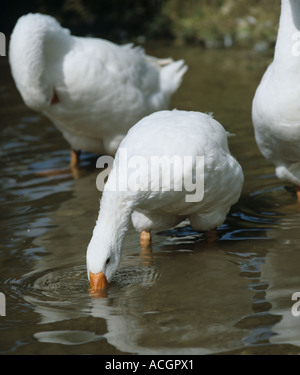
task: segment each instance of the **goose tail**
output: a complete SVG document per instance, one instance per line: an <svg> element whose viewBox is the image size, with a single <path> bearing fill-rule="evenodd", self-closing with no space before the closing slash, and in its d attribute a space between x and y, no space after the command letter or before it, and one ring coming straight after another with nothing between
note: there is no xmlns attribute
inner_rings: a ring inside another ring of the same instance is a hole
<svg viewBox="0 0 300 375"><path fill-rule="evenodd" d="M188 69L188 67L183 59L177 61L173 61L166 65L162 66L160 78L161 78L161 85L162 89L166 94L171 96L174 92L175 93L180 86L184 75Z"/></svg>

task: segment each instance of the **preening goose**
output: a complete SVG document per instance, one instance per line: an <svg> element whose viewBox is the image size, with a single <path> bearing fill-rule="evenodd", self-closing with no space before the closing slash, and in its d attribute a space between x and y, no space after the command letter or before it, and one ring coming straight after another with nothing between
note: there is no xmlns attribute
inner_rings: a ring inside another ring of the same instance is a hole
<svg viewBox="0 0 300 375"><path fill-rule="evenodd" d="M188 217L193 228L197 230L208 231L213 230L223 223L230 208L239 199L244 179L241 166L231 154L228 148L227 134L221 124L208 115L201 112L174 111L159 111L144 118L131 128L120 145L102 195L98 219L90 242L87 249L87 270L92 290L102 290L107 287L120 263L122 242L131 220L134 227L140 233L142 248L151 244L151 230L158 230L174 227Z"/></svg>
<svg viewBox="0 0 300 375"><path fill-rule="evenodd" d="M252 116L255 133L256 142L261 152L266 159L275 165L276 176L280 179L292 183L296 188L298 199L300 202L300 88L300 0L282 0L280 21L273 62L268 67L257 89L253 100L252 111Z"/></svg>
<svg viewBox="0 0 300 375"><path fill-rule="evenodd" d="M170 59L159 59L146 55L141 47L129 45L120 46L109 41L97 38L72 36L69 30L63 27L53 18L47 15L30 13L19 18L11 35L9 50L9 59L13 78L26 105L30 108L46 115L61 132L72 148L71 164L75 167L78 163L80 150L94 153L114 155L122 139L130 127L146 115L159 110L168 109L171 96L178 88L187 69L183 59L175 62Z"/></svg>

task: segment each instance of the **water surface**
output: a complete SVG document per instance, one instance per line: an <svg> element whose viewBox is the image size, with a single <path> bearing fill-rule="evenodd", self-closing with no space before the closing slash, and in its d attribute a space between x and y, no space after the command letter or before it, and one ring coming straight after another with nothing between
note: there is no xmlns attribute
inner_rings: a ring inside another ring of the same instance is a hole
<svg viewBox="0 0 300 375"><path fill-rule="evenodd" d="M197 47L173 48L162 46L149 46L149 53L163 57L184 58L190 67L180 89L173 98L172 107L213 113L229 132L235 134L229 139L231 151L244 168L245 183L240 201L233 207L226 221L218 230L218 242L210 244L206 242L202 233L195 233L186 221L177 228L154 235L152 256L140 253L138 233L130 229L124 243L121 264L105 298L94 298L89 295L85 264L85 253L98 212L100 194L96 188L95 157L84 153L81 174L77 180L67 175L46 178L36 174L40 170L65 167L69 161L69 147L55 127L44 117L26 108L13 83L6 57L0 59L0 140L1 172L0 291L6 295L6 316L0 317L0 354L189 354L231 353L246 354L298 354L300 350L300 317L294 317L291 312L293 292L300 291L298 267L300 263L300 208L295 202L295 194L292 188L275 178L273 166L264 160L256 147L251 120L251 101L262 74L271 58L270 52L262 55L245 51L219 50L203 50Z"/></svg>

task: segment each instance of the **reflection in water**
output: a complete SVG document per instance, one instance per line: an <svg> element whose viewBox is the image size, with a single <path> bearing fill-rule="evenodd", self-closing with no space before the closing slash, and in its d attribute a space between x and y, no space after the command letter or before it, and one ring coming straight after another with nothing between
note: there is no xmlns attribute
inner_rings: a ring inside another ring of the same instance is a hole
<svg viewBox="0 0 300 375"><path fill-rule="evenodd" d="M253 313L253 304L258 311L264 303L258 295L264 291L268 284L260 280L261 265L264 261L264 253L254 252L252 245L244 243L245 239L257 240L256 245L263 248L260 241L266 241L268 230L262 226L276 223L276 219L262 220L261 228L249 230L249 223L255 222L259 224L260 218L253 215L248 220L247 215L235 210L218 232L219 242L213 244L205 242L203 235L197 233L185 222L178 228L154 236L152 259L141 257L138 234L131 230L125 240L121 265L109 289L107 298L88 298L88 286L85 267L80 260L85 254L86 246L81 246L77 254L73 250L79 229L81 239L86 238L87 244L90 234L90 221L77 228L73 221L68 220L69 215L82 216L84 211L92 212L94 205L87 193L95 180L96 173L74 181L74 197L61 205L51 218L58 226L36 240L38 246L47 248L51 256L46 258L46 264L41 260L36 269L48 269L42 276L35 275L34 293L25 297L26 301L35 306L35 310L40 316L40 324L47 324L65 320L91 316L105 320L107 331L101 334L108 342L122 352L145 354L156 353L196 353L200 354L220 352L263 341L270 331L270 323L265 320L263 326L256 320L261 312ZM239 245L233 249L227 250L227 245L233 238L240 241ZM45 342L50 333L46 332L34 336ZM59 259L60 269L49 270L49 265L56 266ZM89 215L91 223L96 218L96 209L93 215ZM36 295L36 290L42 291L43 299ZM98 193L95 189L93 198L97 199ZM62 335L55 335L56 343ZM51 334L48 342L53 342L54 338ZM63 233L68 233L62 244Z"/></svg>
<svg viewBox="0 0 300 375"><path fill-rule="evenodd" d="M125 239L121 265L110 287L106 298L90 297L85 264L86 249L98 212L99 193L95 185L97 173L89 156L84 154L84 168L79 178L75 180L69 175L47 178L37 176L36 171L58 168L68 163L69 155L68 146L54 127L45 119L29 111L21 101L10 77L8 66L0 59L2 80L0 86L0 97L4 104L0 110L3 125L0 130L1 184L1 209L0 288L7 298L7 316L0 320L0 352L22 354L57 354L188 353L275 353L277 346L282 354L299 352L298 318L291 316L291 295L300 289L297 269L299 252L299 217L294 194L273 176L273 169L260 154L255 144L250 114L251 103L254 92L268 61L268 56L251 55L246 52L224 51L204 51L197 48L173 49L162 47L153 49L153 55L184 58L190 67L181 88L174 97L173 106L182 109L213 112L229 132L236 135L229 138L230 148L244 168L245 184L242 197L218 231L218 242L207 243L202 233L196 233L186 221L177 228L153 235L153 257L141 253L138 234L131 229Z"/></svg>
<svg viewBox="0 0 300 375"><path fill-rule="evenodd" d="M57 343L65 345L77 345L84 344L88 342L93 342L102 337L90 332L84 331L74 331L63 330L61 331L48 331L35 333L34 336L39 342L52 343Z"/></svg>
<svg viewBox="0 0 300 375"><path fill-rule="evenodd" d="M283 209L283 215L278 226L269 232L268 235L272 240L273 246L269 248L266 256L265 263L262 268L262 278L269 281L269 285L266 292L266 297L268 301L272 306L272 313L278 317L278 321L272 329L273 334L271 340L272 343L286 343L300 346L299 317L293 316L291 309L294 303L291 299L293 293L300 291L299 269L300 259L300 239L299 234L300 212L300 206L294 206Z"/></svg>
<svg viewBox="0 0 300 375"><path fill-rule="evenodd" d="M92 210L95 206L92 200L87 198L87 192L95 179L95 173L74 182L74 197L61 205L51 218L58 226L36 240L38 246L46 247L51 256L47 256L45 265L42 258L37 267L38 271L26 276L34 280L31 293L24 297L27 302L35 306L35 311L40 317L39 323L44 324L90 316L105 319L107 330L103 335L109 343L121 351L140 354L161 353L208 353L226 350L242 344L246 331L233 326L240 316L252 313L252 293L247 288L248 280L241 280L237 258L235 259L216 244L206 244L201 235L191 232L190 228L182 225L178 232L168 236L162 234L154 236L152 260L140 254L138 234L131 230L126 238L124 245L122 262L109 289L107 298L89 298L85 265L77 265L85 254L86 246L77 246L78 254L74 252L73 243L78 236L78 230L82 231L80 237L88 240L92 226L89 222L77 229L73 221L67 219L70 212L79 218L84 210ZM34 337L45 342L49 336L49 343L59 339L60 335L50 336L47 332ZM57 266L58 260L61 267L51 271L49 265ZM238 307L232 308L237 298L241 301ZM183 231L190 231L190 236L181 237ZM48 267L48 271L40 274L40 270ZM63 233L68 233L62 244ZM89 220L94 221L96 213Z"/></svg>

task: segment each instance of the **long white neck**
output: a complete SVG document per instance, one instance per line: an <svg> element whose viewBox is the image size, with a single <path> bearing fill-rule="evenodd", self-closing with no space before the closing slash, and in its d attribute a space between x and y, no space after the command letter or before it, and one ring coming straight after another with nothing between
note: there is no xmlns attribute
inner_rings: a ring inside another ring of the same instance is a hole
<svg viewBox="0 0 300 375"><path fill-rule="evenodd" d="M108 258L113 258L111 263L113 268L110 273L107 274L108 280L113 274L118 266L120 261L122 244L125 234L128 229L130 219L133 208L130 203L126 198L126 193L122 192L104 191L101 201L99 214L97 222L93 232L92 238L89 244L87 254L87 262L89 271L94 273L103 272L107 273L105 263Z"/></svg>
<svg viewBox="0 0 300 375"><path fill-rule="evenodd" d="M52 17L39 14L29 14L20 18L15 27L11 36L9 48L9 57L12 74L18 89L27 105L31 108L37 110L42 110L49 105L53 94L54 83L52 78L55 74L55 65L68 50L70 48L72 41L69 30L63 29Z"/></svg>
<svg viewBox="0 0 300 375"><path fill-rule="evenodd" d="M274 60L277 71L282 69L285 71L285 75L288 73L293 73L295 71L299 71L300 61L300 0L282 0L281 7L281 13L278 33L275 51Z"/></svg>

